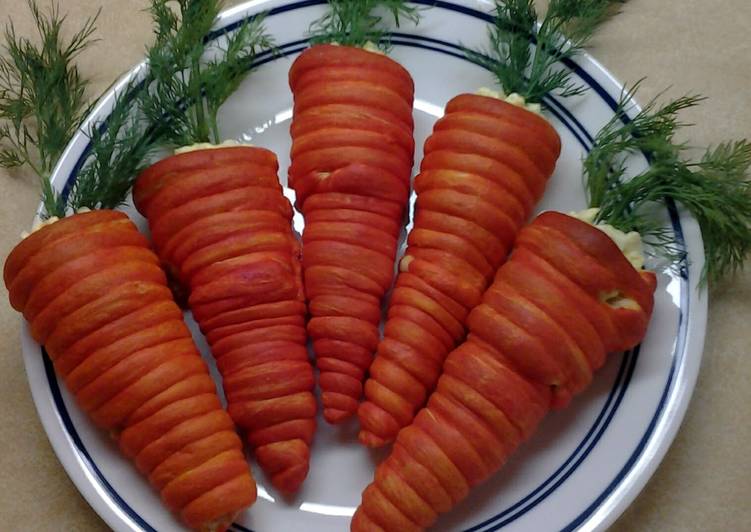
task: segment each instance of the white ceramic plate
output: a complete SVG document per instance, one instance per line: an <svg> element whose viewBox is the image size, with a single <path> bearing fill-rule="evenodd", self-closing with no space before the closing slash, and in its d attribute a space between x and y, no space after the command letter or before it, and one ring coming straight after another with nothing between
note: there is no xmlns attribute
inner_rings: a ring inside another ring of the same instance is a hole
<svg viewBox="0 0 751 532"><path fill-rule="evenodd" d="M627 507L653 473L673 439L687 406L700 365L706 320L706 301L695 288L704 258L699 230L693 221L669 209L665 216L691 257L691 266L681 273L660 272L654 316L645 342L631 353L613 355L592 386L566 410L549 415L538 432L489 483L475 490L465 502L439 521L436 530L543 530L604 529ZM56 379L50 363L24 329L22 340L27 371L37 409L58 457L82 494L112 528L119 531L170 531L182 529L160 503L157 495L120 454L106 435L94 430ZM254 464L260 500L232 526L235 531L281 532L296 531L344 531L379 458L356 442L356 424L332 428L321 420L314 444L310 474L299 495L288 500L278 495ZM290 145L288 132L292 101L286 78L291 61L306 45L305 35L310 23L324 12L323 0L255 0L224 13L216 30L231 28L257 12L270 11L266 22L284 53L279 57L263 56L258 69L227 102L220 115L221 134L273 149L279 156L284 180ZM483 46L491 3L476 1L440 2L426 13L419 28L403 28L394 36L392 56L411 72L416 82L415 118L418 162L424 140L448 99L457 94L494 84L489 73L466 60L456 45ZM548 114L563 139L563 152L540 209L568 211L586 206L581 181L581 157L591 145L593 135L611 118L622 88L597 62L586 56L569 65L578 81L591 89L584 96L564 101L550 97ZM89 140L80 133L71 143L54 176L55 186L63 189L86 150ZM89 122L106 119L114 98L110 93L95 110ZM629 163L634 172L646 167L644 157L635 157ZM145 222L130 208L129 212L143 228ZM205 353L205 341L196 334Z"/></svg>

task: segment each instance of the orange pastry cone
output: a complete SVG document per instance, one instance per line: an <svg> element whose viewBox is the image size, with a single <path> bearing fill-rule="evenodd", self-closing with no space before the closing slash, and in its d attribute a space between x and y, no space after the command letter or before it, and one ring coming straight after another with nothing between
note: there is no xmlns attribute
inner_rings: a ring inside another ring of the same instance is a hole
<svg viewBox="0 0 751 532"><path fill-rule="evenodd" d="M207 339L221 375L230 415L246 435L259 463L278 489L285 492L295 492L307 475L315 425L316 403L312 391L314 384L313 373L306 349L306 309L302 284L299 244L291 228L292 208L282 192L277 176L278 164L275 155L267 150L250 146L195 151L168 158L143 171L133 191L136 206L148 219L157 253L189 296L189 305Z"/></svg>
<svg viewBox="0 0 751 532"><path fill-rule="evenodd" d="M169 508L190 528L201 530L226 530L237 514L256 500L256 488L231 419L221 407L215 386L174 301L158 259L134 225L123 213L104 210L74 215L37 230L15 247L5 263L4 278L12 306L28 320L33 338L45 346L57 372L85 413L101 428L111 432L123 452L149 480Z"/></svg>
<svg viewBox="0 0 751 532"><path fill-rule="evenodd" d="M543 193L560 152L560 139L551 125L539 115L496 98L466 94L455 97L447 104L445 116L438 121L424 148L425 156L414 185L417 197L415 218L390 304L384 334L364 388L366 400L359 407L360 441L375 448L393 441L400 429L409 423L435 387L446 356L464 337L466 316L476 306L498 267L504 262L520 228Z"/></svg>
<svg viewBox="0 0 751 532"><path fill-rule="evenodd" d="M408 71L385 55L347 46L319 45L306 50L296 59L288 75L295 102L291 134L293 139L289 180L296 193L296 205L305 218L303 265L305 284L311 318L308 327L319 370L325 420L339 423L355 413L362 393L362 382L377 345L382 298L392 285L397 244L408 198L414 150L412 109L414 86Z"/></svg>
<svg viewBox="0 0 751 532"><path fill-rule="evenodd" d="M377 467L374 482L366 488L351 525L352 531L420 531L432 525L437 517L464 499L472 488L500 469L510 454L531 435L550 407L563 407L573 395L585 389L607 353L631 348L643 339L652 311L656 280L653 273L635 270L608 235L584 222L560 213L545 213L521 231L509 261L500 268L493 282L468 318L469 335L466 341L448 355L435 391L413 422L399 433L391 455Z"/></svg>

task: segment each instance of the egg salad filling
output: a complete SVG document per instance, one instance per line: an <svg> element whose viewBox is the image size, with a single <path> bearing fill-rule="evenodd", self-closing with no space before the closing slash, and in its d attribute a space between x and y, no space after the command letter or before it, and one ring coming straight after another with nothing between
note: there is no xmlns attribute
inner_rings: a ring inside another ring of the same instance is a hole
<svg viewBox="0 0 751 532"><path fill-rule="evenodd" d="M60 218L56 216L53 216L45 220L40 219L36 219L32 227L31 231L23 231L20 235L22 240L46 226L51 225L60 220ZM78 214L88 212L92 210L86 207L82 207L75 212Z"/></svg>
<svg viewBox="0 0 751 532"><path fill-rule="evenodd" d="M595 223L599 208L591 208L576 212L570 212L569 215L589 224L603 232L613 241L636 270L643 270L645 259L643 252L643 244L640 233L634 231L626 233L608 224ZM600 300L614 308L621 308L635 310L640 310L640 307L636 301L627 297L618 290L600 293Z"/></svg>
<svg viewBox="0 0 751 532"><path fill-rule="evenodd" d="M568 215L592 225L606 234L619 248L635 269L639 270L644 268L645 258L643 252L643 244L641 236L638 232L632 231L628 233L623 232L608 224L596 223L594 221L599 212L599 208L592 208L577 212L570 212Z"/></svg>
<svg viewBox="0 0 751 532"><path fill-rule="evenodd" d="M182 147L175 149L174 153L177 155L197 151L237 147L244 147L253 146L250 144L242 143L236 140L226 140L220 144L204 143L198 143L191 145Z"/></svg>
<svg viewBox="0 0 751 532"><path fill-rule="evenodd" d="M517 93L507 94L501 90L496 90L486 87L482 87L477 90L476 94L487 97L499 99L511 104L525 109L536 114L541 114L541 105L538 103L527 103L524 97Z"/></svg>

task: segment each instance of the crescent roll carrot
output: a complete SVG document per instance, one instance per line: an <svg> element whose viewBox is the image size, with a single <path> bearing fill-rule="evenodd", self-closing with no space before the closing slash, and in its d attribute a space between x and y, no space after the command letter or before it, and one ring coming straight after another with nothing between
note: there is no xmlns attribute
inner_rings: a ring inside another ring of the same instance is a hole
<svg viewBox="0 0 751 532"><path fill-rule="evenodd" d="M480 51L466 50L468 57L491 72L499 90L481 88L477 94L463 94L452 99L426 142L421 170L415 181L417 201L413 227L388 312L383 341L379 345L364 388L365 399L358 411L361 427L359 438L364 445L378 447L392 442L401 428L409 424L434 388L447 355L464 337L467 314L477 305L496 270L505 261L521 225L525 222L543 193L561 152L561 142L554 128L538 114L545 95L559 88L559 98L583 92L573 82L570 74L551 68L558 61L576 55L609 13L610 2L597 0L585 10L575 3L552 1L538 32L536 5L528 0L498 1L489 29L489 46ZM575 36L573 46L561 46L561 28L576 32L579 23L588 30ZM533 35L537 45L530 51L529 42Z"/></svg>
<svg viewBox="0 0 751 532"><path fill-rule="evenodd" d="M294 97L294 118L291 126L292 144L289 180L296 193L296 205L305 217L303 269L311 319L308 326L319 370L325 420L333 423L341 422L355 413L362 393L362 382L378 342L381 300L392 283L398 238L408 198L414 150L412 109L414 86L409 72L385 55L358 48L325 44L314 46L301 54L290 68L289 81Z"/></svg>
<svg viewBox="0 0 751 532"><path fill-rule="evenodd" d="M391 455L377 467L374 482L366 488L351 525L352 531L389 531L422 530L432 525L439 514L450 510L477 485L501 468L509 455L534 432L537 425L551 407L561 407L590 383L593 374L604 362L606 353L632 348L643 338L652 312L656 279L654 273L636 270L605 232L575 218L558 213L545 213L520 232L510 260L499 269L492 284L468 317L469 337L447 356L436 390L411 424L398 433Z"/></svg>
<svg viewBox="0 0 751 532"><path fill-rule="evenodd" d="M222 408L215 386L193 342L157 257L125 214L109 211L125 203L142 164L156 148L190 139L201 143L218 134L217 110L247 73L257 54L271 45L260 16L225 37L228 53L215 54L210 62L195 61L211 48L210 33L223 2L213 1L179 2L174 11L163 2L154 2L151 9L156 39L147 49L149 72L111 94L106 127L83 120L88 114L87 80L79 74L76 52L90 45L96 17L87 20L78 31L58 31L68 23L57 9L41 10L30 3L40 38L30 40L10 30L4 49L16 51L1 60L8 80L1 97L4 107L24 103L10 136L14 139L0 165L26 165L41 179L43 204L39 216L56 222L35 232L16 247L6 262L5 277L12 303L29 321L32 336L46 347L59 376L94 423L113 432L121 448L160 493L163 500L189 527L209 532L227 530L236 514L254 502L257 491L231 418ZM89 140L84 154L61 192L50 180L55 166L68 148L69 137L82 130ZM267 193L260 182L246 203L274 208L284 216L290 208L274 190ZM227 279L218 279L219 286L210 286L204 300L229 289ZM233 177L212 175L211 187L230 191L232 183L216 183ZM192 263L197 270L213 257L215 246ZM186 226L197 213L189 206L187 219L173 212L173 219ZM259 261L251 273L261 279L268 275ZM278 258L280 272L290 267L288 253ZM242 277L246 272L237 264L233 275ZM276 259L277 248L264 241ZM233 321L221 329L223 333L238 323ZM274 318L288 316L275 308ZM182 189L179 201L189 200ZM301 310L290 321L300 321ZM179 75L189 68L190 76Z"/></svg>
<svg viewBox="0 0 751 532"><path fill-rule="evenodd" d="M189 305L209 343L222 377L230 415L245 432L259 463L277 488L286 492L296 491L308 473L311 443L315 429L316 402L312 392L314 384L312 368L307 354L305 322L306 310L301 276L300 247L291 227L292 208L282 192L277 176L278 164L275 155L267 150L251 146L200 150L170 157L145 170L139 177L134 188L135 205L148 219L158 255L189 295Z"/></svg>
<svg viewBox="0 0 751 532"><path fill-rule="evenodd" d="M561 150L560 138L548 121L535 113L493 97L466 94L455 97L447 104L445 116L437 121L424 149L425 156L414 185L417 196L414 224L408 238L408 248L400 264L400 271L390 303L384 334L364 388L366 400L359 407L360 441L375 448L391 442L402 427L409 424L435 386L446 356L464 336L466 316L479 302L494 273L506 258L518 231L543 193Z"/></svg>
<svg viewBox="0 0 751 532"><path fill-rule="evenodd" d="M585 389L609 353L630 349L643 340L653 311L657 276L644 268L643 243L676 265L685 266L685 257L677 253L679 235L667 233L653 218L656 207L668 200L679 202L697 219L706 238L707 261L702 280L715 280L742 267L751 238L751 213L748 208L751 144L746 140L727 142L708 150L698 162L692 162L673 138L680 125L678 111L698 104L700 97L682 97L660 106L653 99L629 121L622 118L632 105L633 90L622 97L615 115L599 132L583 167L590 208L570 215L553 212L544 213L520 232L509 261L500 268L481 301L468 315L469 338L448 355L435 391L410 425L399 432L391 456L380 465L353 518L351 530L421 530L431 525L440 513L448 511L474 487L498 470L517 446L530 437L548 409L565 407L574 395ZM621 158L643 150L653 166L627 180Z"/></svg>
<svg viewBox="0 0 751 532"><path fill-rule="evenodd" d="M26 317L33 338L45 347L58 373L81 407L97 426L111 432L120 448L160 493L164 502L188 526L197 530L226 530L238 513L256 500L256 487L230 416L222 409L214 384L173 299L159 261L133 223L121 212L102 210L72 215L34 232L15 247L5 263L4 278L12 306Z"/></svg>

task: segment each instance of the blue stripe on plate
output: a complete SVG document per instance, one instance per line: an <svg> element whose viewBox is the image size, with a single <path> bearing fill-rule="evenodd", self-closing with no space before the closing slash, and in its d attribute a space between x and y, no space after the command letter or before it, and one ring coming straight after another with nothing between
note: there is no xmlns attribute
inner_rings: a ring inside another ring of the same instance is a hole
<svg viewBox="0 0 751 532"><path fill-rule="evenodd" d="M236 523L232 523L232 529L233 529L237 532L253 532L252 530L241 525Z"/></svg>
<svg viewBox="0 0 751 532"><path fill-rule="evenodd" d="M63 400L55 373L53 364L44 348L42 349L45 373L49 383L54 401L57 406L64 426L79 451L79 456L90 469L95 472L102 485L111 496L113 500L126 514L146 532L158 532L146 522L146 521L125 502L102 474L87 450L76 429Z"/></svg>
<svg viewBox="0 0 751 532"><path fill-rule="evenodd" d="M684 361L690 303L687 289L689 278L687 265L682 263L680 273L682 283L677 340L667 381L655 413L639 443L622 468L603 492L576 518L562 530L567 532L575 530L585 522L587 518L591 516L629 473L648 444L667 402L668 397L674 386L674 379L678 368ZM671 201L668 205L670 215L679 249L685 251L686 247L685 239L675 203Z"/></svg>
<svg viewBox="0 0 751 532"><path fill-rule="evenodd" d="M531 510L554 491L573 474L578 467L585 459L601 438L616 412L627 390L637 363L640 347L638 346L632 352L627 354L623 359L616 382L601 413L590 431L577 449L556 472L563 471L559 478L553 480L550 486L543 484L517 504L519 508L518 512L512 513L514 506L479 525L468 530L467 532L477 530L486 525L492 525L482 530L486 532L497 530L519 518ZM583 446L589 437L589 443L582 453L576 458L577 453ZM606 415L605 419L598 431L594 430L600 420ZM618 392L612 407L608 410L609 402L613 400L616 392ZM539 493L537 497L532 500L532 495ZM530 500L528 504L521 506L526 500ZM555 477L551 476L548 483Z"/></svg>
<svg viewBox="0 0 751 532"><path fill-rule="evenodd" d="M633 353L632 364L629 360L629 352L625 355L615 384L603 408L586 436L560 468L544 482L525 497L502 512L485 521L466 530L465 532L475 532L481 530L497 530L522 516L541 502L572 474L583 460L596 445L614 416L628 387L639 353L638 347ZM580 526L612 492L628 473L644 449L664 407L670 391L678 361L675 354L683 354L683 348L680 344L675 350L667 383L664 389L656 412L639 444L622 469L604 492L564 530L569 530ZM548 95L544 102L550 112L563 122L584 148L589 151L593 142L593 137L559 100ZM459 58L467 58L458 52L463 50L461 46L431 38L425 38L408 34L395 33L390 42L439 52ZM685 243L675 204L671 200L667 205L679 249L685 250ZM679 337L685 346L686 331L684 325L684 313L688 313L688 301L687 292L684 288L682 292L682 303L679 315ZM628 364L629 374L623 389L619 387L621 372ZM580 75L583 70L576 68L575 72L592 86L597 86L591 75ZM615 111L618 106L618 101L607 94L606 103ZM448 50L416 43L409 43L409 39L427 42L450 49ZM688 281L688 271L685 264L680 267L681 280ZM612 409L609 408L616 392L618 396ZM630 121L629 116L622 116L622 121L626 123ZM604 418L605 422L597 431L599 422ZM586 447L584 455L576 457ZM490 528L482 529L491 524Z"/></svg>
<svg viewBox="0 0 751 532"><path fill-rule="evenodd" d="M529 494L500 513L468 530L497 530L528 512L559 487L586 458L604 433L617 411L626 392L638 360L639 348L624 355L613 387L603 408L585 437L568 459L544 482ZM686 317L688 313L688 270L684 267L681 271L682 284L678 339L668 380L654 416L639 444L619 473L600 496L564 530L572 530L583 524L586 520L615 489L632 468L648 443L667 401L677 368L683 361L686 336ZM110 494L113 503L119 507L145 531L150 532L155 530L127 504L106 479L87 451L67 411L52 364L43 349L46 374L55 403L59 411L65 427L84 462L99 479L104 489ZM415 47L453 56L468 61L459 45L432 38L395 32L391 40L394 45ZM549 110L569 129L586 151L591 147L592 136L560 102L551 97L545 100ZM565 65L584 81L611 109L616 110L618 102L583 69L573 61L564 61ZM416 0L416 4L431 5L492 23L492 16L474 9L437 0ZM279 46L284 51L278 57L268 53L260 54L254 67L300 52L307 47L307 41L302 39ZM267 13L268 17L307 7L324 4L326 0L303 0L274 8ZM685 244L677 211L671 203L668 208L672 225L676 234L679 248L685 250ZM64 195L69 192L75 176L89 153L91 146L87 146L67 180L64 189ZM215 39L240 26L243 20L211 33L210 39ZM253 531L234 522L233 529L240 532ZM105 119L100 128L108 127ZM630 119L623 116L625 123Z"/></svg>
<svg viewBox="0 0 751 532"><path fill-rule="evenodd" d="M481 530L495 530L517 519L529 511L542 501L568 478L585 458L604 432L618 407L626 390L638 356L639 347L634 350L624 354L614 384L604 405L588 432L578 446L557 470L545 481L523 498L500 513L466 530L465 532L475 532ZM493 528L483 528L491 525Z"/></svg>
<svg viewBox="0 0 751 532"><path fill-rule="evenodd" d="M437 52L470 62L484 69L481 64L469 59L466 55L464 49L460 46L433 38L401 33L394 33L387 39L390 44L418 48ZM586 151L590 150L594 140L592 136L569 110L565 108L558 98L547 94L542 100L548 111L565 124L570 131Z"/></svg>

